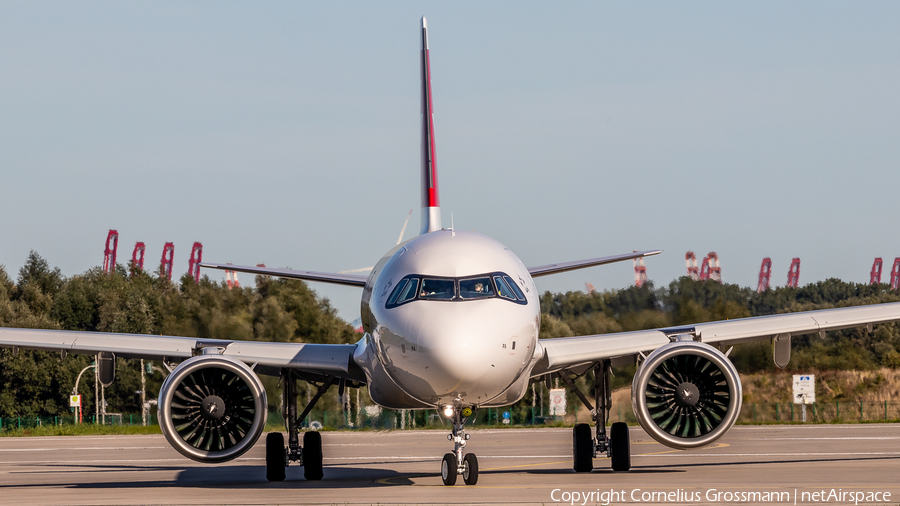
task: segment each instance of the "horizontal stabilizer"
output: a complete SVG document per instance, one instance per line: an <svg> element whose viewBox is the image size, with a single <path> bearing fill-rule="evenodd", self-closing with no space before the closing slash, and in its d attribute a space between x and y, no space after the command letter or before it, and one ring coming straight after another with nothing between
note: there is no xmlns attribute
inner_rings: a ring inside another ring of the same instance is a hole
<svg viewBox="0 0 900 506"><path fill-rule="evenodd" d="M201 267L239 272L260 275L264 275L303 280L310 281L315 281L349 286L364 287L368 278L367 276L356 275L352 274L328 273L282 269L263 267L255 267L226 264L200 263Z"/></svg>
<svg viewBox="0 0 900 506"><path fill-rule="evenodd" d="M623 261L660 254L663 250L648 250L618 255L561 263L544 265L535 267L529 267L528 270L532 277L535 277L559 273L600 265Z"/></svg>

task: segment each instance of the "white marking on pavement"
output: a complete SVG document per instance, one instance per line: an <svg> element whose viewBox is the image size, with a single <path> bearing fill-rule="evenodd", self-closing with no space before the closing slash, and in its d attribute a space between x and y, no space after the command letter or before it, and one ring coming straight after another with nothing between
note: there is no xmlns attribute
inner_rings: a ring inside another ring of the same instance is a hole
<svg viewBox="0 0 900 506"><path fill-rule="evenodd" d="M160 446L158 447L75 447L53 448L27 448L5 449L0 449L0 452L22 452L51 451L74 450L136 450L159 449L171 448L167 446Z"/></svg>
<svg viewBox="0 0 900 506"><path fill-rule="evenodd" d="M12 436L4 437L0 437L0 442L16 442L39 441L54 440L58 441L62 439L67 440L108 440L131 439L163 439L162 434L153 434L149 435L134 435L112 436L58 436L36 437L26 436L28 437L18 437Z"/></svg>
<svg viewBox="0 0 900 506"><path fill-rule="evenodd" d="M9 465L38 464L70 464L73 466L84 464L135 463L166 462L181 462L187 464L192 464L184 467L208 467L221 466L218 464L203 464L195 463L186 458L171 458L167 459L115 459L67 461L13 461L0 463L0 465L4 464ZM243 461L261 461L265 458L239 458L230 462Z"/></svg>
<svg viewBox="0 0 900 506"><path fill-rule="evenodd" d="M753 457L788 456L871 456L900 455L900 452L805 453L698 453L682 451L666 454L643 454L633 455L633 457ZM115 459L64 461L18 461L0 462L0 465L60 464L70 464L74 467L83 464L139 463L172 462L181 462L189 465L184 467L213 467L217 464L196 464L184 458L168 458L166 459ZM325 458L326 461L359 460L441 460L440 456L382 456ZM557 458L570 458L570 455L479 455L479 459L506 458L534 459ZM265 458L241 457L231 462L250 461L263 461Z"/></svg>
<svg viewBox="0 0 900 506"><path fill-rule="evenodd" d="M849 456L872 455L900 455L900 452L868 452L828 453L751 453L741 454L711 453L700 454L685 452L678 452L678 454L649 454L633 455L636 457L740 457L763 456Z"/></svg>
<svg viewBox="0 0 900 506"><path fill-rule="evenodd" d="M441 460L442 456L429 455L427 456L367 456L361 457L357 456L349 457L336 457L326 458L323 460L373 460L377 459L386 460L420 460L424 459L433 460ZM571 455L542 455L538 456L532 455L485 455L479 454L478 459L505 458L534 458L538 459L551 458L571 458Z"/></svg>
<svg viewBox="0 0 900 506"><path fill-rule="evenodd" d="M900 437L776 437L772 438L756 438L753 440L895 440L900 439Z"/></svg>

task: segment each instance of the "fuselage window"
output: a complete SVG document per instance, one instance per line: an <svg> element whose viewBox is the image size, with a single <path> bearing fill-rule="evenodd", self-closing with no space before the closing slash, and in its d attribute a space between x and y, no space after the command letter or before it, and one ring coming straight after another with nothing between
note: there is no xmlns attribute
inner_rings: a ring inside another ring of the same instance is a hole
<svg viewBox="0 0 900 506"><path fill-rule="evenodd" d="M497 286L498 293L501 297L512 300L516 300L516 296L512 290L503 279L503 277L499 276L494 276L494 280Z"/></svg>
<svg viewBox="0 0 900 506"><path fill-rule="evenodd" d="M397 301L398 304L411 300L415 298L419 282L419 280L413 277L402 289Z"/></svg>
<svg viewBox="0 0 900 506"><path fill-rule="evenodd" d="M423 278L422 283L422 288L418 298L424 299L451 300L455 297L455 282L451 279L445 279Z"/></svg>
<svg viewBox="0 0 900 506"><path fill-rule="evenodd" d="M459 294L461 299L473 299L491 297L495 296L489 276L483 277L461 279L459 282Z"/></svg>
<svg viewBox="0 0 900 506"><path fill-rule="evenodd" d="M512 278L508 276L504 276L504 278L508 283L508 284L513 290L520 301L526 301L525 295L521 290L517 283Z"/></svg>

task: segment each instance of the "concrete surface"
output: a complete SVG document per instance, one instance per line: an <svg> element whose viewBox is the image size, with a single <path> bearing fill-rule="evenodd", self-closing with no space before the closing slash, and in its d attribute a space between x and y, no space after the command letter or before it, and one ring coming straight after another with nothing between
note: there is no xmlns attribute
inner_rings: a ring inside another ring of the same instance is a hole
<svg viewBox="0 0 900 506"><path fill-rule="evenodd" d="M309 483L302 478L302 468L290 467L285 483L267 483L264 468L264 438L242 458L223 465L203 465L187 460L170 448L162 436L100 436L94 437L0 438L0 504L443 504L552 504L563 499L566 504L640 503L647 504L726 504L767 502L764 494L779 493L778 502L796 504L855 504L848 492L864 493L861 503L900 504L900 424L773 426L738 426L708 448L690 451L676 451L653 442L638 428L632 428L633 470L627 473L612 473L607 459L596 459L594 473L576 475L571 468L571 429L522 429L473 431L468 450L478 455L482 474L476 486L443 487L439 474L441 456L451 448L444 431L372 432L324 432L325 480ZM603 492L619 492L612 497L599 495Z"/></svg>

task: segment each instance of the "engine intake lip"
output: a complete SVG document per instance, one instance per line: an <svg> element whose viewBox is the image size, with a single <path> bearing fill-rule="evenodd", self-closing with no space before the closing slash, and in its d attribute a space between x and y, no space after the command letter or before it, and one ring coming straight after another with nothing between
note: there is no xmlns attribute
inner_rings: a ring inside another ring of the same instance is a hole
<svg viewBox="0 0 900 506"><path fill-rule="evenodd" d="M741 410L742 388L739 375L731 362L718 350L704 343L687 341L668 344L657 349L647 357L635 375L632 387L632 405L638 421L644 430L657 441L673 448L686 449L701 447L715 441L733 426Z"/></svg>
<svg viewBox="0 0 900 506"><path fill-rule="evenodd" d="M251 448L263 432L267 417L267 398L265 390L256 374L244 363L234 358L218 355L202 355L188 359L178 366L166 379L161 388L159 398L159 420L160 426L169 443L181 454L195 461L207 463L225 462L237 458Z"/></svg>

